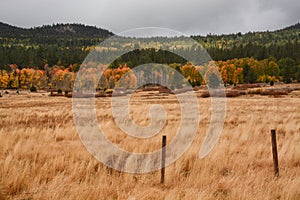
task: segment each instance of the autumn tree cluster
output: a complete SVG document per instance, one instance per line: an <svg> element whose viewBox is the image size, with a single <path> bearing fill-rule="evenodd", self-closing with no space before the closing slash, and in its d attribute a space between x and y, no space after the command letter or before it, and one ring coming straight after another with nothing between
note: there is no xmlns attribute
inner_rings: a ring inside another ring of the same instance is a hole
<svg viewBox="0 0 300 200"><path fill-rule="evenodd" d="M300 81L300 66L296 65L295 60L288 58L282 59L277 62L272 59L257 60L253 58L242 58L223 61L210 62L203 66L195 66L191 63L179 64L174 63L169 65L169 69L173 69L173 71L168 69L158 72L153 69L144 66L144 75L138 75L133 73L131 68L125 64L115 68L110 68L106 66L96 65L93 63L84 64L80 66L76 65L71 65L67 67L54 65L52 67L45 65L43 70L36 68L24 68L20 69L14 64L10 65L10 70L0 70L0 87L4 89L29 89L32 87L39 89L54 89L69 90L73 89L77 70L81 67L80 71L82 75L80 80L77 84L78 87L94 89L103 89L114 88L115 86L134 87L139 83L141 76L145 76L143 78L164 80L168 79L168 82L173 84L167 86L178 88L182 87L182 81L177 76L175 71L182 75L193 87L209 83L211 74L217 74L216 68L224 84L226 85L263 82L265 83L282 81L287 83ZM101 77L99 74L103 74ZM107 69L104 71L100 70Z"/></svg>

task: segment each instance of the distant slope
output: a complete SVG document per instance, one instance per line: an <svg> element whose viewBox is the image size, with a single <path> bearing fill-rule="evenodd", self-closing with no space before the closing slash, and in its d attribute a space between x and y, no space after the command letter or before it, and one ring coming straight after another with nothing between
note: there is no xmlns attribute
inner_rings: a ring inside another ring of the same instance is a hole
<svg viewBox="0 0 300 200"><path fill-rule="evenodd" d="M3 37L18 37L23 36L27 34L28 34L26 30L27 29L21 28L14 26L1 22L0 23L0 36Z"/></svg>
<svg viewBox="0 0 300 200"><path fill-rule="evenodd" d="M280 30L272 31L254 32L250 32L243 34L242 33L222 35L192 36L192 38L202 44L209 52L213 59L220 60L225 60L235 58L249 57L253 57L257 59L263 59L271 57L275 57L277 59L285 58L286 57L290 57L300 62L300 27L299 23L292 26L287 27Z"/></svg>
<svg viewBox="0 0 300 200"><path fill-rule="evenodd" d="M15 38L22 37L20 38L42 37L59 37L92 38L106 38L111 36L115 34L107 30L91 26L87 26L82 24L63 24L45 25L41 27L38 27L27 29L14 26L0 22L0 36L3 37Z"/></svg>
<svg viewBox="0 0 300 200"><path fill-rule="evenodd" d="M300 30L300 23L297 23L297 24L290 26L287 27L281 30Z"/></svg>
<svg viewBox="0 0 300 200"><path fill-rule="evenodd" d="M52 26L48 25L31 29L30 30L34 35L45 36L62 36L69 37L67 36L76 37L80 37L101 38L106 38L111 36L115 34L107 30L91 26L87 26L82 24L57 24Z"/></svg>
<svg viewBox="0 0 300 200"><path fill-rule="evenodd" d="M211 47L226 48L231 48L234 46L245 45L251 43L251 44L264 45L270 45L276 43L281 44L281 45L292 41L296 41L300 40L300 24L298 23L296 24L279 30L273 31L251 32L246 33L244 34L240 33L232 34L212 35L202 36L198 35L194 36L191 37L195 39L205 43L209 43L208 47L209 46Z"/></svg>

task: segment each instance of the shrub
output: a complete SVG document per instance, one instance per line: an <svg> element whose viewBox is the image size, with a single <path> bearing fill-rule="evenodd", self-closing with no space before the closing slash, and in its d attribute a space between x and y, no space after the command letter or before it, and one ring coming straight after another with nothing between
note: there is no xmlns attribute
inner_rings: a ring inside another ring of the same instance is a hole
<svg viewBox="0 0 300 200"><path fill-rule="evenodd" d="M62 89L58 89L57 92L58 94L62 94L63 90L62 92Z"/></svg>
<svg viewBox="0 0 300 200"><path fill-rule="evenodd" d="M231 89L242 90L246 90L250 87L246 84L242 84L244 85L236 85Z"/></svg>
<svg viewBox="0 0 300 200"><path fill-rule="evenodd" d="M233 90L235 91L227 91L226 93L226 97L236 97L240 96L240 95L239 91Z"/></svg>
<svg viewBox="0 0 300 200"><path fill-rule="evenodd" d="M275 95L273 96L277 95L275 96L282 95L288 95L288 91L286 90L282 90L276 89L278 90L267 90L261 91L261 95Z"/></svg>
<svg viewBox="0 0 300 200"><path fill-rule="evenodd" d="M106 88L105 93L110 94L112 94L114 90L112 89L107 89Z"/></svg>
<svg viewBox="0 0 300 200"><path fill-rule="evenodd" d="M248 93L251 94L260 94L261 93L261 89L252 89L251 91L250 89Z"/></svg>
<svg viewBox="0 0 300 200"><path fill-rule="evenodd" d="M169 88L165 87L159 87L158 89L159 93L164 93L171 94L172 92Z"/></svg>
<svg viewBox="0 0 300 200"><path fill-rule="evenodd" d="M246 95L248 93L245 91L239 91L239 95Z"/></svg>
<svg viewBox="0 0 300 200"><path fill-rule="evenodd" d="M35 86L31 86L30 88L30 92L37 92L37 88Z"/></svg>
<svg viewBox="0 0 300 200"><path fill-rule="evenodd" d="M200 96L204 98L206 98L210 97L210 93L207 91L206 91L202 93L201 94Z"/></svg>

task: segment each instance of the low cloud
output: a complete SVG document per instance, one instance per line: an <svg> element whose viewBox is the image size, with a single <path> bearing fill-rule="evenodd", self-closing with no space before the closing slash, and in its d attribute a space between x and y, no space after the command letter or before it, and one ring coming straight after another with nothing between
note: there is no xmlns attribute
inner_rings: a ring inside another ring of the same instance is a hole
<svg viewBox="0 0 300 200"><path fill-rule="evenodd" d="M188 35L215 33L217 34L279 29L296 23L300 21L300 2L297 0L248 0L241 1L237 0L229 0L225 1L217 0L204 1L200 0L171 0L173 1L161 0L144 1L138 0L125 0L121 1L113 0L93 0L79 1L66 0L62 1L58 0L28 0L24 1L20 0L2 0L0 10L0 21L23 27L31 27L45 24L73 22L86 24L108 29L116 33L139 27L160 27L173 29Z"/></svg>

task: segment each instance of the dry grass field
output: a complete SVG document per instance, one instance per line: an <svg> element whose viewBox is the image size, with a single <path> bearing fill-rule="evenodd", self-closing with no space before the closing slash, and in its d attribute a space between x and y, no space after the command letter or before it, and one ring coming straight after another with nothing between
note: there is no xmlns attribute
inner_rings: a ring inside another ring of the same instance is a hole
<svg viewBox="0 0 300 200"><path fill-rule="evenodd" d="M209 155L203 159L198 158L199 151L210 121L210 98L198 98L201 119L195 140L186 153L178 160L166 168L166 177L164 186L160 184L160 171L144 174L131 174L118 172L107 167L96 160L84 147L78 135L73 121L72 108L72 99L61 97L50 97L46 95L7 95L0 99L0 199L137 199L281 199L300 199L300 104L299 91L294 91L290 95L279 98L274 98L267 96L249 95L232 98L227 98L227 112L223 132L217 145ZM110 98L100 98L96 99L98 121L103 127L108 138L115 144L124 149L135 152L146 152L161 148L161 135L168 135L169 143L179 125L180 115L179 106L172 95L153 98L146 94L136 94L131 102L130 111L135 122L142 125L147 125L150 119L146 117L148 106L155 102L163 105L167 113L167 123L161 133L149 139L134 139L121 132L114 122L111 115ZM277 131L277 138L280 173L278 178L274 178L270 131L275 127Z"/></svg>

